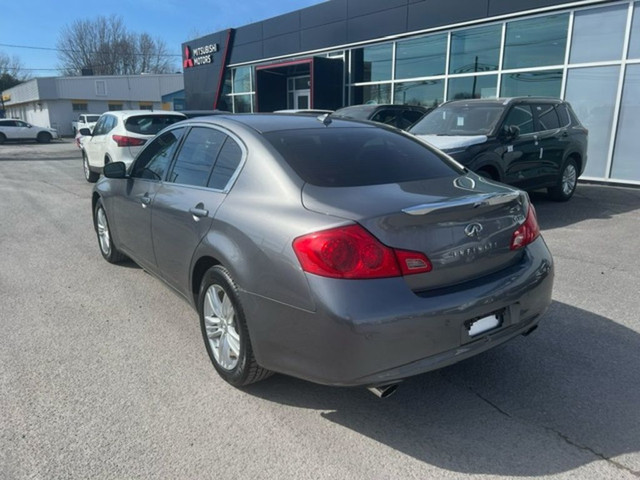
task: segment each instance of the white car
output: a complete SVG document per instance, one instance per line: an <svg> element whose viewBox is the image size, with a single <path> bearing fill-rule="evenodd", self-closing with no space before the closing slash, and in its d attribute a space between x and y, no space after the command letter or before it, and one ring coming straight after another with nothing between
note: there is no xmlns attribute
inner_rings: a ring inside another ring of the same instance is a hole
<svg viewBox="0 0 640 480"><path fill-rule="evenodd" d="M53 139L59 138L56 129L35 126L21 120L13 119L0 119L0 144L1 144L8 140L35 140L41 143L48 143Z"/></svg>
<svg viewBox="0 0 640 480"><path fill-rule="evenodd" d="M147 141L152 138L161 130L167 126L185 119L185 115L177 112L140 110L129 110L127 111L111 111L101 115L92 132L87 128L81 128L78 133L83 137L79 142L83 158L83 166L85 177L88 182L96 183L105 164L122 160L128 167Z"/></svg>

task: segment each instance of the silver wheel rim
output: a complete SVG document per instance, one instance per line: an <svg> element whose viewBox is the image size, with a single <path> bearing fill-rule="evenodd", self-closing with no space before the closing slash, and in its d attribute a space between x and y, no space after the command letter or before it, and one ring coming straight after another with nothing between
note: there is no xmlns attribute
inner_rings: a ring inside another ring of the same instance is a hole
<svg viewBox="0 0 640 480"><path fill-rule="evenodd" d="M576 170L573 164L568 164L563 173L562 182L562 190L564 195L569 195L574 189L576 185L577 179L577 175Z"/></svg>
<svg viewBox="0 0 640 480"><path fill-rule="evenodd" d="M240 338L235 320L236 314L233 304L226 291L220 285L214 284L207 289L204 301L204 321L206 333L210 348L216 362L220 367L226 370L232 370L237 366L240 355Z"/></svg>
<svg viewBox="0 0 640 480"><path fill-rule="evenodd" d="M88 179L90 175L90 172L88 162L86 155L83 155L83 165L85 176Z"/></svg>
<svg viewBox="0 0 640 480"><path fill-rule="evenodd" d="M105 255L108 255L110 251L110 237L106 215L103 208L99 207L97 211L96 218L96 224L100 247L102 251Z"/></svg>

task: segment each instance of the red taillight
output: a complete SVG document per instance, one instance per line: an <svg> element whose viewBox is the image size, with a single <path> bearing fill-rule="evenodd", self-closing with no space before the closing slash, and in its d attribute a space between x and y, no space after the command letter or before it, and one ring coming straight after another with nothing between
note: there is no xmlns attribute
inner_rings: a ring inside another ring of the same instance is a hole
<svg viewBox="0 0 640 480"><path fill-rule="evenodd" d="M519 226L513 234L511 242L510 249L514 250L522 248L531 243L540 235L540 231L536 216L535 210L532 204L529 204L529 206L526 218L523 224Z"/></svg>
<svg viewBox="0 0 640 480"><path fill-rule="evenodd" d="M382 244L372 235L359 225L352 225L310 234L294 239L293 248L304 271L326 277L356 279L395 277L405 275L428 272L432 267L427 257L423 253L392 249Z"/></svg>
<svg viewBox="0 0 640 480"><path fill-rule="evenodd" d="M143 139L132 137L117 135L113 135L112 138L116 142L118 147L132 147L144 145L146 143L146 139Z"/></svg>

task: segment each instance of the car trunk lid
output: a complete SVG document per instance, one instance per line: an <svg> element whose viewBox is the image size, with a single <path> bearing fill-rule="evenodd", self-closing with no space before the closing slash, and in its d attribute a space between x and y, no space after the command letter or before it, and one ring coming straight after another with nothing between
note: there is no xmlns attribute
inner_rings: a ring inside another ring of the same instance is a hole
<svg viewBox="0 0 640 480"><path fill-rule="evenodd" d="M525 220L528 206L526 194L516 189L491 183L471 173L459 177L434 179L395 184L332 188L322 187L306 184L303 189L302 200L305 207L310 210L347 219L359 223L383 243L392 248L417 251L426 254L433 266L432 272L406 276L407 283L415 292L454 285L490 274L513 264L520 258L523 252L510 250L513 232Z"/></svg>

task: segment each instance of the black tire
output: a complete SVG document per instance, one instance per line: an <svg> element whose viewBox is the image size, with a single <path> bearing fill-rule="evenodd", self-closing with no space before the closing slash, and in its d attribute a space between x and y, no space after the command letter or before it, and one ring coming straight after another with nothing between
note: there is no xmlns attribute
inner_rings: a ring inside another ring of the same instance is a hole
<svg viewBox="0 0 640 480"><path fill-rule="evenodd" d="M6 140L6 136L2 133L0 133L0 144L3 144Z"/></svg>
<svg viewBox="0 0 640 480"><path fill-rule="evenodd" d="M37 141L40 143L50 143L51 139L52 139L52 135L46 132L40 132L37 136Z"/></svg>
<svg viewBox="0 0 640 480"><path fill-rule="evenodd" d="M89 167L88 159L86 154L83 149L82 154L83 168L85 179L90 183L96 183L99 178L99 174L90 170L90 165Z"/></svg>
<svg viewBox="0 0 640 480"><path fill-rule="evenodd" d="M557 180L557 185L553 187L548 187L548 196L553 200L561 202L567 202L573 195L577 186L578 171L575 159L569 158L565 163Z"/></svg>
<svg viewBox="0 0 640 480"><path fill-rule="evenodd" d="M475 173L480 176L489 180L498 181L498 179L494 173L490 169L484 168L479 168Z"/></svg>
<svg viewBox="0 0 640 480"><path fill-rule="evenodd" d="M238 293L238 288L227 269L218 265L210 268L205 274L202 281L198 300L198 308L203 338L208 355L218 373L222 378L233 386L240 387L265 379L273 373L259 366L254 357L243 308Z"/></svg>
<svg viewBox="0 0 640 480"><path fill-rule="evenodd" d="M107 262L115 264L126 260L128 257L119 251L115 245L114 245L106 213L101 199L99 199L96 204L93 217L94 221L94 226L97 235L99 248L102 255Z"/></svg>

